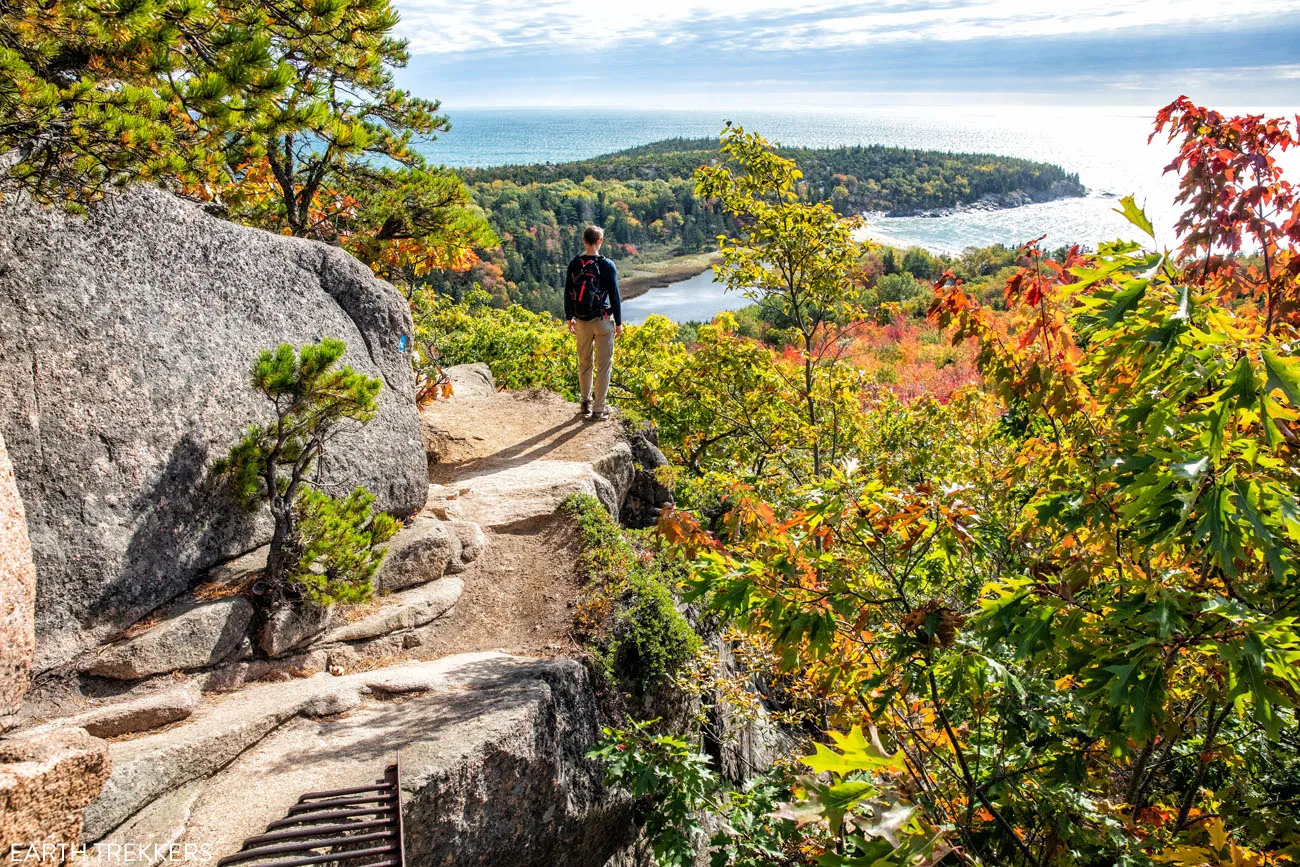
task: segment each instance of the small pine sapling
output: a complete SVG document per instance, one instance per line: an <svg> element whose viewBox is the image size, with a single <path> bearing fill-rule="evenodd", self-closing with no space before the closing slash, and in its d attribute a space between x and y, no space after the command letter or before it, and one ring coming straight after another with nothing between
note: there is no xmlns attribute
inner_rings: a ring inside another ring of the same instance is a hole
<svg viewBox="0 0 1300 867"><path fill-rule="evenodd" d="M356 372L350 365L335 366L345 351L344 341L327 337L296 352L287 342L260 354L251 370L251 384L271 402L276 418L270 425L252 425L213 470L228 480L238 501L253 512L268 504L274 524L264 579L271 588L273 606L296 596L316 605L366 600L372 590L371 580L386 551L378 546L392 537L399 525L390 515L372 513L373 496L361 487L340 500L310 485L306 479L337 435L359 427L375 417L382 380Z"/></svg>

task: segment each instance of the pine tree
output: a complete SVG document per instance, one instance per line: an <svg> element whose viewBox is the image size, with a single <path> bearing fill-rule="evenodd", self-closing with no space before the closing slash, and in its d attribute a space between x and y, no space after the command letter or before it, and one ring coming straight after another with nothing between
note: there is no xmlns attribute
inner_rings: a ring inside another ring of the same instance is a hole
<svg viewBox="0 0 1300 867"><path fill-rule="evenodd" d="M407 63L406 43L391 36L399 17L388 0L123 0L109 4L0 0L0 154L18 153L6 174L42 201L60 201L77 211L109 187L142 180L167 183L195 197L224 200L231 216L245 223L343 245L389 279L412 281L432 268L467 268L475 262L473 250L498 244L458 175L429 167L412 144L449 128L437 102L415 98L393 85L392 69Z"/></svg>
<svg viewBox="0 0 1300 867"><path fill-rule="evenodd" d="M474 250L499 244L461 179L453 173L431 167L413 145L418 140L430 141L451 127L437 100L419 99L394 86L392 70L407 64L406 43L391 36L399 18L389 0L261 0L250 5L250 26L265 4L277 11L266 28L273 63L291 70L288 85L267 97L255 123L242 126L226 147L236 168L235 181L223 193L235 218L264 228L341 245L391 281L408 286L436 267L462 271L475 263Z"/></svg>
<svg viewBox="0 0 1300 867"><path fill-rule="evenodd" d="M370 580L385 554L379 546L396 532L397 522L386 514L371 514L372 496L360 487L340 501L309 485L306 479L329 445L341 433L360 427L375 416L382 380L355 372L350 366L335 367L345 350L345 342L327 337L319 343L306 345L298 353L287 343L261 353L252 368L252 385L272 403L276 419L270 426L252 425L213 471L229 481L235 497L250 511L268 504L274 525L264 580L271 586L273 604L280 604L293 594L318 604L359 601L371 594Z"/></svg>
<svg viewBox="0 0 1300 867"><path fill-rule="evenodd" d="M0 5L0 153L16 152L18 159L7 167L10 179L43 201L59 200L76 210L100 196L106 186L173 177L197 186L216 179L222 161L220 148L205 147L205 132L253 119L260 96L287 87L292 69L271 63L266 34L255 34L212 0L131 0L110 4L1 0ZM204 57L202 71L187 65L190 59Z"/></svg>
<svg viewBox="0 0 1300 867"><path fill-rule="evenodd" d="M892 248L886 248L881 258L884 276L897 273L900 271L896 255Z"/></svg>

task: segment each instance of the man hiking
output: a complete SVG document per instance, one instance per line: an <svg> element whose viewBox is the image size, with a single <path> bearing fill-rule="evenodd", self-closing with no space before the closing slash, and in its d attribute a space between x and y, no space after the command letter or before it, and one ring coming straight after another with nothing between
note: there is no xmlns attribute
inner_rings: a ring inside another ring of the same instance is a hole
<svg viewBox="0 0 1300 867"><path fill-rule="evenodd" d="M581 406L584 415L593 419L605 419L608 415L606 399L611 376L615 337L621 334L621 302L615 263L599 253L603 238L603 229L590 225L583 233L585 252L575 257L568 266L565 290L565 314L570 332L576 336L577 344ZM595 357L595 379L593 391L593 349Z"/></svg>

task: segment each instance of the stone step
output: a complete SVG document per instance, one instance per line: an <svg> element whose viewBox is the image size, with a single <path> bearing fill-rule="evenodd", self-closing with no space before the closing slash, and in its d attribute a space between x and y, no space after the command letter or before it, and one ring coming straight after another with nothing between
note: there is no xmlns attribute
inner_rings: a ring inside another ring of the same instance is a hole
<svg viewBox="0 0 1300 867"><path fill-rule="evenodd" d="M454 485L430 484L426 511L451 519L468 521L499 532L528 531L552 519L563 500L575 494L585 494L596 497L617 520L621 502L631 482L630 448L623 444L621 448L599 467L588 462L552 460L538 461L481 473L459 480ZM620 463L625 456L627 464Z"/></svg>
<svg viewBox="0 0 1300 867"><path fill-rule="evenodd" d="M430 460L430 487L425 512L444 518L470 521L487 529L508 532L531 532L552 519L559 504L574 493L595 496L616 518L636 471L632 450L618 420L596 421L583 418L577 405L547 391L495 392L488 371L479 365L448 370L457 393L449 400L436 400L421 411L421 423Z"/></svg>
<svg viewBox="0 0 1300 867"><path fill-rule="evenodd" d="M422 626L446 614L459 600L464 590L464 581L453 575L428 584L383 598L379 609L358 619L332 629L323 636L319 643L325 645L357 641Z"/></svg>
<svg viewBox="0 0 1300 867"><path fill-rule="evenodd" d="M228 657L240 647L253 614L253 605L239 595L211 601L189 601L168 607L163 620L140 634L106 647L84 670L91 674L122 680L134 680L169 672L211 666Z"/></svg>
<svg viewBox="0 0 1300 867"><path fill-rule="evenodd" d="M85 834L103 852L119 846L161 843L213 860L237 851L243 839L262 832L267 824L282 817L303 792L370 784L401 751L407 864L492 865L599 867L636 834L629 801L604 788L600 766L584 756L599 737L599 713L586 671L576 661L531 659L491 652L459 655L340 677L323 675L283 684L254 686L198 710L191 719L167 730L110 745L113 772L103 792L86 811Z"/></svg>
<svg viewBox="0 0 1300 867"><path fill-rule="evenodd" d="M203 700L198 682L192 681L175 687L156 690L108 702L98 707L39 726L29 731L43 730L59 727L78 727L99 738L111 738L153 730L189 717Z"/></svg>
<svg viewBox="0 0 1300 867"><path fill-rule="evenodd" d="M374 578L375 589L383 591L399 590L434 581L446 574L460 573L486 549L487 540L480 527L469 522L440 520L432 514L423 514L411 520L385 545L387 552Z"/></svg>

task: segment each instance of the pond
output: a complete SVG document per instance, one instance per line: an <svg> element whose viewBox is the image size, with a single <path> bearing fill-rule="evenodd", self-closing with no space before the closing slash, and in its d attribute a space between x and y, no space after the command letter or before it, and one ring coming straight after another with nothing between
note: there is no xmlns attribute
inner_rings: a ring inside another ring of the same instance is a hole
<svg viewBox="0 0 1300 867"><path fill-rule="evenodd" d="M709 322L719 312L747 307L753 302L738 293L726 291L725 285L714 280L714 271L710 268L702 273L664 287L651 289L638 297L624 301L622 307L624 321L630 324L642 324L650 315L659 314L679 323L692 321Z"/></svg>

